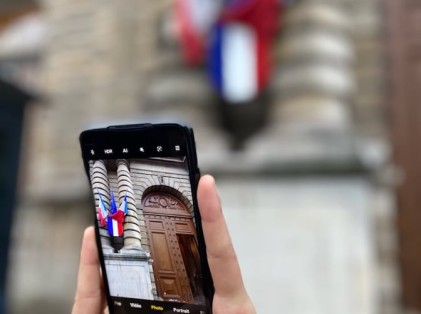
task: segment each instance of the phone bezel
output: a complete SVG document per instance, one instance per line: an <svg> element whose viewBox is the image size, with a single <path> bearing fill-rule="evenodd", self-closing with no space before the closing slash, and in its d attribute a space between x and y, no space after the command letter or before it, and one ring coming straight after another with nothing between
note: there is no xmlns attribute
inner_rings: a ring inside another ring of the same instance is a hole
<svg viewBox="0 0 421 314"><path fill-rule="evenodd" d="M198 166L194 135L192 128L173 123L157 124L149 124L140 124L109 126L104 128L90 129L82 132L79 139L81 147L83 160L86 174L90 184L91 180L89 173L89 161L95 159L118 159L120 155L105 156L93 158L89 154L90 147L108 147L106 146L117 147L131 145L136 146L139 142L139 138L142 138L142 144L146 147L153 147L158 143L162 143L170 148L174 143L183 143L182 152L187 158L190 182L192 190L193 207L196 220L196 229L204 286L203 288L207 303L208 310L212 313L212 304L214 292L213 282L206 255L206 248L198 206L197 197L197 189L200 176L200 171ZM96 211L92 209L96 239L102 272L107 301L110 313L112 314L114 310L110 293L104 259L100 240L99 227L97 223ZM161 156L170 157L166 152L160 154L156 152L152 155L157 157ZM149 154L144 157L153 157Z"/></svg>

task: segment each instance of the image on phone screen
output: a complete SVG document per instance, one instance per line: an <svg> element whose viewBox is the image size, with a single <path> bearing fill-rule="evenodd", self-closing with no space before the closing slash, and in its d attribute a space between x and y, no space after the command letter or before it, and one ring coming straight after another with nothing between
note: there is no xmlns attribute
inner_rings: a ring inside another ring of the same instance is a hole
<svg viewBox="0 0 421 314"><path fill-rule="evenodd" d="M141 157L131 154L130 158L96 159L92 149L92 157L88 162L91 185L93 193L102 254L109 294L115 313L130 313L130 309L137 313L208 313L203 288L203 279L195 225L196 225L187 157L180 154L169 157ZM138 151L138 156L146 152L141 146ZM172 148L179 152L181 147L176 146ZM159 154L162 149L159 145L156 149Z"/></svg>

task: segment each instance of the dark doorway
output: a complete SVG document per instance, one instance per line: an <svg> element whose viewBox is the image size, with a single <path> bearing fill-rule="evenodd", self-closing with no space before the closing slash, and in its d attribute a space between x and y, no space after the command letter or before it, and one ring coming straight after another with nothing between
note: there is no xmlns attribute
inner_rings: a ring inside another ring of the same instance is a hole
<svg viewBox="0 0 421 314"><path fill-rule="evenodd" d="M24 112L24 108L27 103L32 100L32 97L10 84L0 80L0 212L1 216L0 223L0 313L4 313L4 294L9 243L12 221L13 212L15 205L18 177L18 170L20 158L21 141L23 125Z"/></svg>
<svg viewBox="0 0 421 314"><path fill-rule="evenodd" d="M180 250L184 263L194 300L195 303L203 303L205 302L202 285L203 286L198 248L195 237L193 235L185 234L177 234L177 238Z"/></svg>

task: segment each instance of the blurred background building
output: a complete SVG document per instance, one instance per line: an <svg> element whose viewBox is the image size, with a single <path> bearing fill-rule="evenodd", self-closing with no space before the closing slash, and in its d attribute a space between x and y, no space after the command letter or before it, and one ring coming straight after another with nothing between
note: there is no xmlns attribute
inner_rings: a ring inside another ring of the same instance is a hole
<svg viewBox="0 0 421 314"><path fill-rule="evenodd" d="M81 130L96 123L122 123L164 119L187 121L195 130L201 169L216 176L229 225L248 289L260 313L283 312L290 314L323 313L421 313L421 235L419 229L421 197L417 190L421 175L417 160L421 153L417 144L421 129L419 109L421 5L418 1L371 0L367 1L335 0L307 0L285 1L279 20L279 30L273 50L274 70L267 92L269 101L254 104L266 107L267 118L237 146L235 133L223 128L224 110L220 110L203 66L189 67L182 60L179 43L172 36L174 0L129 0L124 2L97 0L17 0L0 2L0 79L26 93L39 95L37 106L28 106L24 117L18 189L14 211L7 274L8 313L69 313L73 299L82 231L90 223L91 198L80 155L78 137ZM253 124L253 114L241 116L241 109L229 115L238 130ZM0 94L0 107L6 106L4 94Z"/></svg>

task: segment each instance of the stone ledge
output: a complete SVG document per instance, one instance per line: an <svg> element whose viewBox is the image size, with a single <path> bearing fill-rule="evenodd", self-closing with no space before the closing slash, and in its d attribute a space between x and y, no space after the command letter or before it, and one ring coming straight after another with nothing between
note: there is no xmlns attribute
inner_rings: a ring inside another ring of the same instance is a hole
<svg viewBox="0 0 421 314"><path fill-rule="evenodd" d="M254 138L243 152L225 151L213 151L207 147L206 151L199 151L199 164L203 170L214 174L233 175L246 175L251 174L255 175L316 174L344 174L357 172L362 173L378 172L389 160L390 148L384 138L370 139L353 135L334 136L327 140L316 136L289 136L281 135L267 137L265 134L264 139Z"/></svg>

